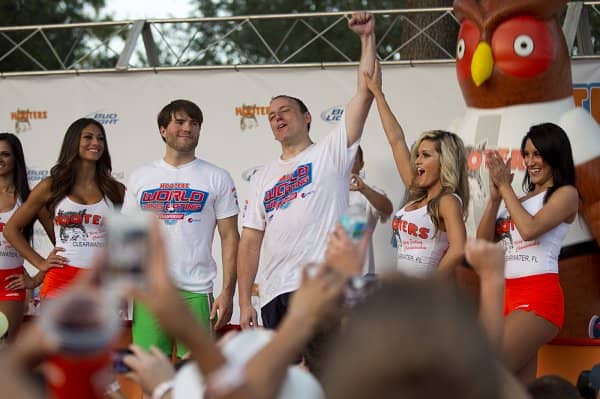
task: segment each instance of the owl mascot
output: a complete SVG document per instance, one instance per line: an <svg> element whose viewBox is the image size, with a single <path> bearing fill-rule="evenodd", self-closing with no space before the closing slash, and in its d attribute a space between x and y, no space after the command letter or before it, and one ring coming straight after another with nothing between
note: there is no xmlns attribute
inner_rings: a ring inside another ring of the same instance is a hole
<svg viewBox="0 0 600 399"><path fill-rule="evenodd" d="M523 192L521 185L524 171L520 148L522 138L532 125L551 121L565 130L571 141L577 174L577 187L581 196L580 213L563 245L559 266L565 297L566 321L560 337L587 337L587 322L592 314L600 312L600 203L600 127L587 111L575 106L569 54L558 19L559 14L565 9L566 1L548 0L454 0L454 10L460 24L456 53L456 68L457 76L467 107L466 113L450 127L462 136L469 153L469 180L472 198L467 225L469 233L473 236L488 196L488 175L485 169L485 149L498 149L503 156L512 158L511 168L515 174L513 186L518 194Z"/></svg>

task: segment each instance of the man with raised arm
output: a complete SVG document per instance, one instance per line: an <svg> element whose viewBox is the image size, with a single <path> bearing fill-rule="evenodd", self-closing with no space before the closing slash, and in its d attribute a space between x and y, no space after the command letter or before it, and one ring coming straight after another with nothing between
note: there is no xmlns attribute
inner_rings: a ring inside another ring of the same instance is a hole
<svg viewBox="0 0 600 399"><path fill-rule="evenodd" d="M334 229L335 223L348 206L348 183L354 159L367 115L373 99L366 85L364 74L372 74L376 56L376 51L373 15L363 12L353 14L348 23L349 28L360 37L361 49L357 91L346 106L343 120L320 143L313 143L309 134L311 115L306 106L300 99L286 95L278 95L270 101L268 117L274 137L281 145L281 155L261 169L251 180L251 190L243 211L243 229L238 252L238 269L240 312L240 322L243 329L257 325L257 314L251 303L251 291L258 271L258 277L263 325L268 328L276 328L286 311L291 294L300 286L302 269L307 263L322 261L329 231Z"/></svg>

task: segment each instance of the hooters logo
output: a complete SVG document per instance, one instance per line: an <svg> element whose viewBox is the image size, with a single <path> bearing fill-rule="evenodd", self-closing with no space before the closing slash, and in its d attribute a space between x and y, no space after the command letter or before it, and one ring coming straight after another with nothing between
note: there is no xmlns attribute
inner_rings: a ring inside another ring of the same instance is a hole
<svg viewBox="0 0 600 399"><path fill-rule="evenodd" d="M509 217L508 217L504 219L498 219L496 223L496 235L500 237L501 237L506 234L510 234L510 232L515 230L515 225L511 218Z"/></svg>
<svg viewBox="0 0 600 399"><path fill-rule="evenodd" d="M428 239L431 229L424 227L420 227L416 224L407 221L402 219L398 216L395 216L392 223L392 226L395 234L399 234L401 232L407 233L409 235L423 239Z"/></svg>
<svg viewBox="0 0 600 399"><path fill-rule="evenodd" d="M58 210L57 216L54 219L54 223L60 227L59 237L64 242L77 242L86 241L88 237L85 225L98 225L102 223L102 215L87 214L87 209L75 212L69 211Z"/></svg>
<svg viewBox="0 0 600 399"><path fill-rule="evenodd" d="M506 249L513 248L514 244L511 232L515 230L515 225L510 216L505 218L501 218L496 221L496 236L503 242Z"/></svg>
<svg viewBox="0 0 600 399"><path fill-rule="evenodd" d="M10 113L11 119L15 121L15 133L21 133L32 129L31 122L32 120L47 119L48 117L48 111L44 110L19 109L18 110Z"/></svg>
<svg viewBox="0 0 600 399"><path fill-rule="evenodd" d="M252 129L258 127L259 123L257 115L264 116L268 115L268 106L258 106L255 104L243 104L240 106L235 108L235 115L240 117L240 129L243 131L247 129Z"/></svg>

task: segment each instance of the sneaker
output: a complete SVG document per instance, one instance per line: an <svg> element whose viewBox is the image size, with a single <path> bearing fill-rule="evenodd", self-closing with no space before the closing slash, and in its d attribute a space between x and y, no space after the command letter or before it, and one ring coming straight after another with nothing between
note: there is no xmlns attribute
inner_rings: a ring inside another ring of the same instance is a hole
<svg viewBox="0 0 600 399"><path fill-rule="evenodd" d="M588 334L590 338L594 338L599 339L600 337L600 316L596 315L595 315L593 316L592 316L589 322L588 329Z"/></svg>

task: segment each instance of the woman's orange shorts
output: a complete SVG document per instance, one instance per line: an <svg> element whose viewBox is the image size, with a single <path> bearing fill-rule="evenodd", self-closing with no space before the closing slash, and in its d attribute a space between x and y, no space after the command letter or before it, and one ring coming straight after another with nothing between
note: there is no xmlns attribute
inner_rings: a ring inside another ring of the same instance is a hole
<svg viewBox="0 0 600 399"><path fill-rule="evenodd" d="M536 315L546 319L561 329L564 323L565 312L564 307L564 297L557 272L510 279L506 279L504 315L507 315L514 310L533 311Z"/></svg>
<svg viewBox="0 0 600 399"><path fill-rule="evenodd" d="M74 281L79 274L86 271L88 269L85 269L67 265L63 265L63 267L49 268L46 274L40 292L40 297L44 299L57 297Z"/></svg>

